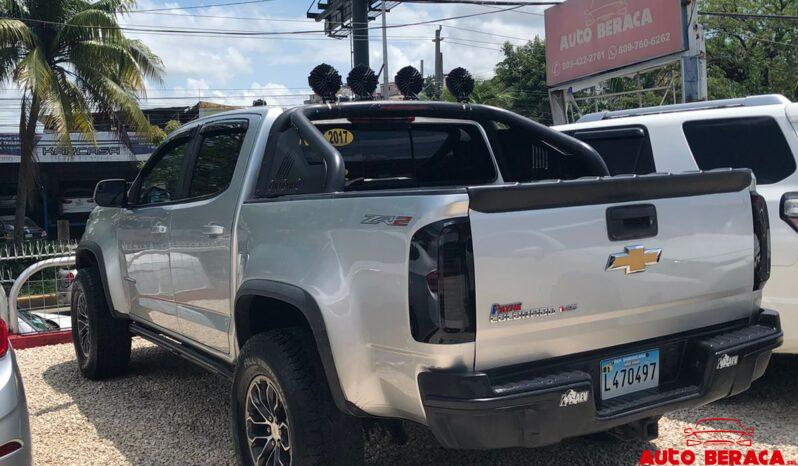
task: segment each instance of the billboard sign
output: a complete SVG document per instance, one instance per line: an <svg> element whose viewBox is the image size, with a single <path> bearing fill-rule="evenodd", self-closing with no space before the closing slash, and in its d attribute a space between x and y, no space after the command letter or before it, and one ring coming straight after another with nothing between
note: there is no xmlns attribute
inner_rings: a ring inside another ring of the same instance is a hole
<svg viewBox="0 0 798 466"><path fill-rule="evenodd" d="M36 134L34 152L37 161L41 163L70 162L126 162L147 160L156 147L136 133L127 133L131 143L131 148L119 141L116 133L106 132L96 132L96 144L83 139L81 134L71 134L71 148L59 143L54 133ZM0 163L19 163L21 152L21 147L19 133L0 133Z"/></svg>
<svg viewBox="0 0 798 466"><path fill-rule="evenodd" d="M555 86L654 59L687 51L685 10L681 0L568 0L563 3L545 10L545 19L547 55L547 81L549 86Z"/></svg>

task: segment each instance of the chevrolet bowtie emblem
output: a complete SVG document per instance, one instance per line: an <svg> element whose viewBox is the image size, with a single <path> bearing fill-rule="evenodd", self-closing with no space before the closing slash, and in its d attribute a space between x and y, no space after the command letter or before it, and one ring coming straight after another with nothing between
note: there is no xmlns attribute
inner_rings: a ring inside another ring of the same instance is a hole
<svg viewBox="0 0 798 466"><path fill-rule="evenodd" d="M624 252L610 255L605 271L624 270L627 275L635 273L645 272L647 266L659 264L662 251L661 249L647 249L643 246L631 246L625 248Z"/></svg>

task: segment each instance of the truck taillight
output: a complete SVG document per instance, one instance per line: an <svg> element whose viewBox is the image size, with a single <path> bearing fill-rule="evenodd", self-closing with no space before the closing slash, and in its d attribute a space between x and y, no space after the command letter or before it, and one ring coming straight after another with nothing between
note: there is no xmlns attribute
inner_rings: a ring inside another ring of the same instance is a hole
<svg viewBox="0 0 798 466"><path fill-rule="evenodd" d="M767 204L764 198L760 194L753 192L751 198L753 217L755 253L754 290L761 290L770 277L771 261L770 234L769 222Z"/></svg>
<svg viewBox="0 0 798 466"><path fill-rule="evenodd" d="M474 267L470 225L467 218L457 218L434 223L421 229L413 236L410 250L409 285L410 323L414 339L423 343L454 344L474 341L476 332Z"/></svg>

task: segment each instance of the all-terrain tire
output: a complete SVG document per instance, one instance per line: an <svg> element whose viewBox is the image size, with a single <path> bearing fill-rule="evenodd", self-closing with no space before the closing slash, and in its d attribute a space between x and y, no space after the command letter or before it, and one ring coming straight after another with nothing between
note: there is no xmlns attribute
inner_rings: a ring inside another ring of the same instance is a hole
<svg viewBox="0 0 798 466"><path fill-rule="evenodd" d="M72 291L71 308L72 336L76 355L81 374L90 379L102 379L120 375L126 371L131 353L131 336L127 320L113 318L107 302L98 269L94 266L79 269Z"/></svg>
<svg viewBox="0 0 798 466"><path fill-rule="evenodd" d="M257 464L257 453L250 450L250 440L255 434L271 436L271 429L262 426L271 422L275 425L285 423L288 428L277 436L276 443L282 448L280 461L266 464L319 465L361 465L364 460L364 441L362 424L358 419L344 414L336 407L329 389L311 332L307 329L290 328L270 331L254 336L245 344L239 357L234 376L231 405L234 443L238 464L247 466ZM253 406L251 392L267 393L271 389L282 398L275 406L273 420L263 423L270 413L260 416ZM290 457L286 458L285 443L286 436L289 440ZM264 451L260 446L265 443L261 440L257 448ZM256 425L251 421L259 421L261 425Z"/></svg>

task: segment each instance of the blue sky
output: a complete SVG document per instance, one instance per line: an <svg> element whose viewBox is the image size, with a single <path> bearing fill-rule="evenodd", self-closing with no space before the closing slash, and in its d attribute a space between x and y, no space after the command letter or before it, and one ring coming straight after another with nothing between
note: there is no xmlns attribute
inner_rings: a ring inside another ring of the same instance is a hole
<svg viewBox="0 0 798 466"><path fill-rule="evenodd" d="M128 32L128 36L142 39L163 59L166 70L165 82L160 85L151 83L146 106L167 106L193 103L200 97L222 103L248 104L259 95L274 105L288 105L300 102L307 93L307 74L312 67L322 62L331 63L345 76L350 66L349 40L327 39L321 34L259 38L185 36ZM521 44L543 32L542 7L525 7L518 10L417 26L389 29L389 69L391 76L401 67L411 64L417 67L423 58L426 74L431 74L433 68L434 32L438 24L443 26L444 71L463 65L479 78L491 77L494 64L502 58L499 48L507 38L489 34L511 37L510 43ZM309 0L272 0L252 4L128 14L120 20L122 24L135 27L190 29L194 28L230 31L289 31L322 29L322 24L306 18ZM387 17L389 26L497 10L498 7L454 5L421 5L408 3L396 7ZM142 10L196 6L235 0L187 0L175 2L140 0L136 8ZM382 64L381 30L371 30L371 65L376 71ZM377 21L370 23L372 27L382 24Z"/></svg>
<svg viewBox="0 0 798 466"><path fill-rule="evenodd" d="M299 104L308 97L307 75L315 65L324 62L334 65L344 78L350 69L350 41L327 38L322 34L289 35L276 38L211 37L166 34L162 33L125 32L129 37L141 39L163 60L166 73L163 83L149 83L147 99L140 102L144 108L194 105L199 99L233 105L250 105L255 98L264 98L270 105L287 106ZM544 33L543 7L525 7L511 11L496 12L500 7L456 5L423 5L407 2L387 14L388 26L436 20L432 23L417 26L389 29L389 70L391 79L398 69L409 64L419 67L423 58L426 75L433 73L434 32L438 25L443 26L444 72L463 65L479 79L492 77L495 64L504 56L499 49L505 40L518 46ZM120 24L131 27L154 29L245 31L280 31L321 30L323 25L305 17L310 0L267 0L241 5L202 7L210 4L239 2L243 0L139 0L136 10L160 10L128 14L120 18ZM17 132L19 119L19 91L7 83L0 92L0 132ZM376 72L382 65L381 31L372 29L370 33L370 58L372 67ZM486 15L447 21L437 20L483 12L493 12ZM378 20L369 25L374 28L382 23Z"/></svg>

